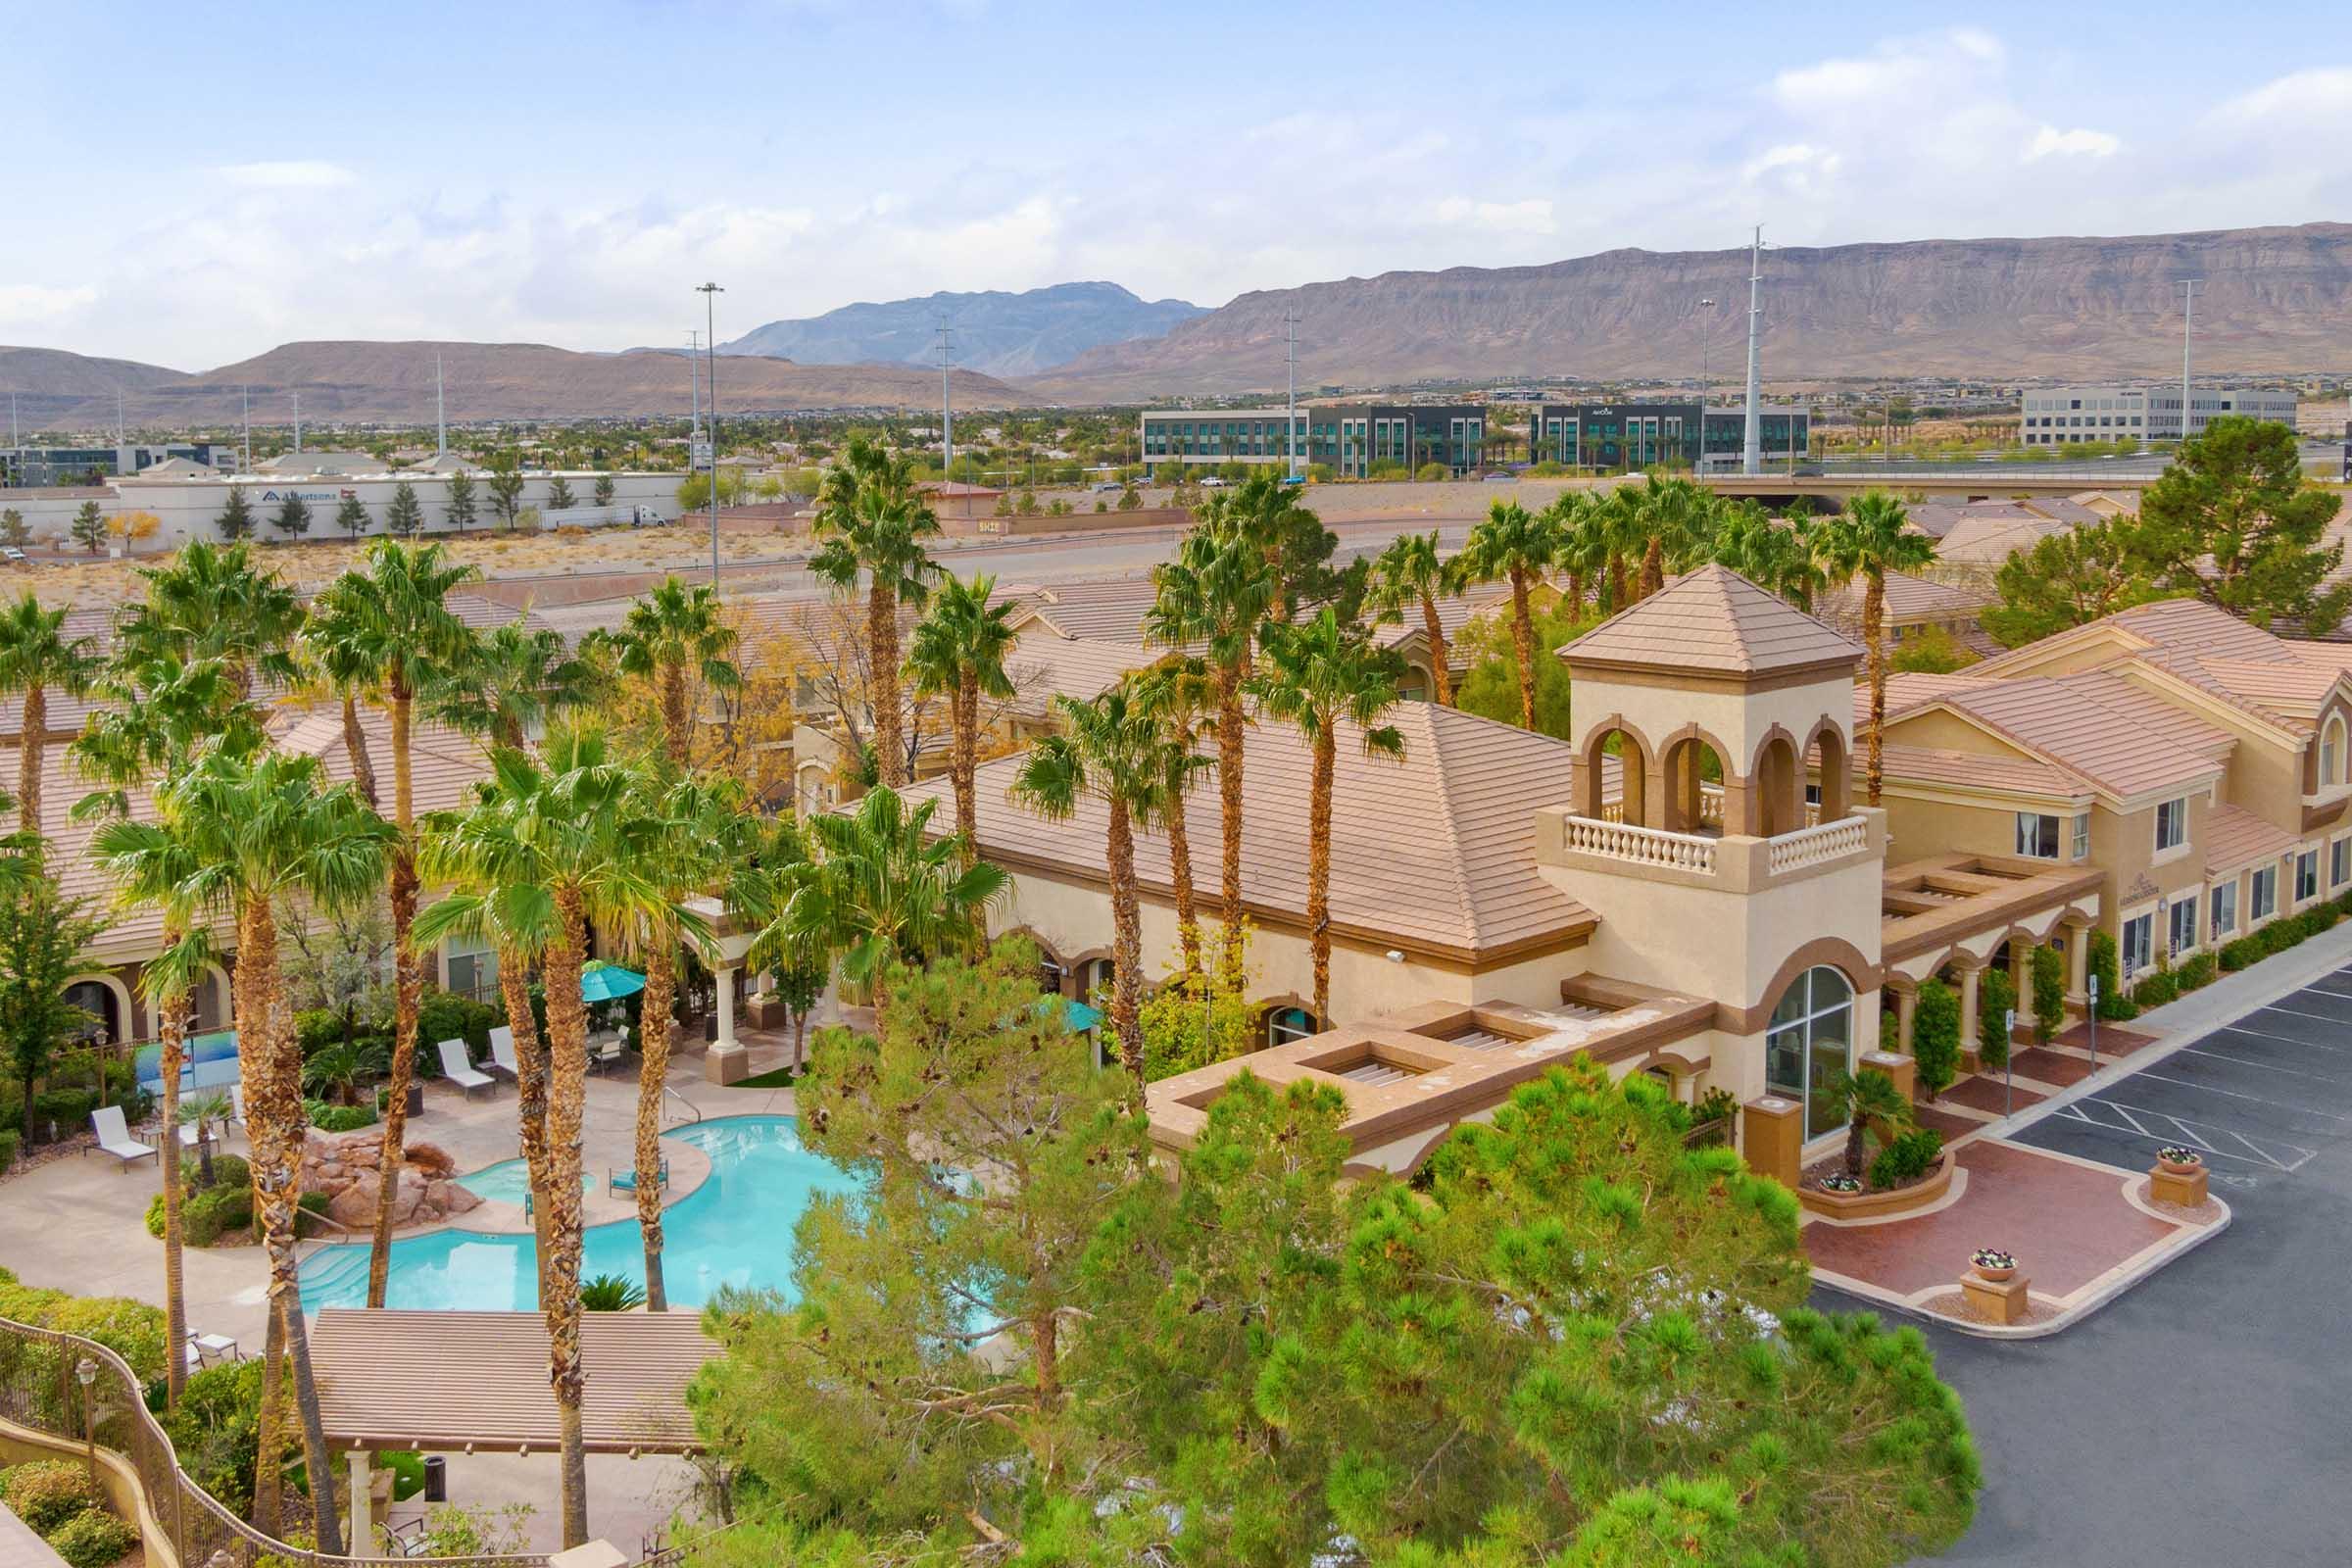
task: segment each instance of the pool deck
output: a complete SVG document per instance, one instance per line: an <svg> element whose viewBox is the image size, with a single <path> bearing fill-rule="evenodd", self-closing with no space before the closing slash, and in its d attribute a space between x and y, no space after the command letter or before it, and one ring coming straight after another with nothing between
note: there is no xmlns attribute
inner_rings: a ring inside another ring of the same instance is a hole
<svg viewBox="0 0 2352 1568"><path fill-rule="evenodd" d="M145 1232L144 1214L158 1184L152 1161L124 1169L100 1156L66 1157L0 1180L0 1262L25 1282L85 1295L119 1295L163 1304L162 1247ZM264 1338L266 1281L260 1249L248 1246L183 1250L183 1287L190 1329L233 1338L247 1353L259 1353ZM686 1496L693 1473L681 1460L589 1457L591 1531L634 1551L642 1536L663 1523ZM518 1152L514 1088L502 1081L496 1094L469 1098L438 1081L426 1084L424 1113L409 1121L408 1139L446 1150L462 1174L515 1156ZM585 1213L590 1224L635 1217L634 1198L604 1196L605 1172L632 1167L637 1086L634 1077L616 1073L587 1080L582 1164L597 1181ZM560 1545L555 1456L452 1455L448 1471L454 1502L491 1506L517 1499L534 1506L533 1546ZM702 1080L702 1041L681 1042L668 1082L706 1120L729 1115L797 1113L792 1090L720 1088ZM672 1201L687 1195L709 1175L707 1155L671 1140ZM519 1206L488 1202L459 1219L470 1230L526 1230ZM784 1064L789 1039L746 1031L756 1072ZM231 1137L222 1152L245 1154L245 1141ZM417 1236L432 1226L399 1231Z"/></svg>

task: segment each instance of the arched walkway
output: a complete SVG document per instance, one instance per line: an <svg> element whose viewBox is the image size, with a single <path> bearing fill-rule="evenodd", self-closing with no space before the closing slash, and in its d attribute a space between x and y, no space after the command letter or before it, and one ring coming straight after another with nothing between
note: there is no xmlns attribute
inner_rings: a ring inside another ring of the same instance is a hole
<svg viewBox="0 0 2352 1568"><path fill-rule="evenodd" d="M1776 725L1759 746L1750 775L1751 808L1755 820L1754 833L1763 837L1774 837L1805 826L1802 790L1796 748L1787 732Z"/></svg>

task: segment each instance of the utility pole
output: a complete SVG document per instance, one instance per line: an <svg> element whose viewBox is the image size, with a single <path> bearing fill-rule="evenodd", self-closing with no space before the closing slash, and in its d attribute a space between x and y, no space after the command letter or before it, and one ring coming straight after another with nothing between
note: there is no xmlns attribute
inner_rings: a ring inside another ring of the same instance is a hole
<svg viewBox="0 0 2352 1568"><path fill-rule="evenodd" d="M441 353L436 351L436 458L446 455L445 384Z"/></svg>
<svg viewBox="0 0 2352 1568"><path fill-rule="evenodd" d="M1742 453L1742 473L1752 475L1760 473L1760 431L1758 337L1760 315L1760 277L1761 224L1755 228L1751 246L1751 266Z"/></svg>
<svg viewBox="0 0 2352 1568"><path fill-rule="evenodd" d="M1289 395L1286 430L1288 460L1287 474L1294 479L1298 476L1296 401L1298 314L1294 311L1286 313L1285 319L1288 329Z"/></svg>
<svg viewBox="0 0 2352 1568"><path fill-rule="evenodd" d="M953 420L950 370L952 351L952 328L943 320L937 329L942 379L943 420L943 485L952 481L953 454Z"/></svg>
<svg viewBox="0 0 2352 1568"><path fill-rule="evenodd" d="M253 472L251 451L250 390L249 384L241 389L243 401L243 452L241 471L248 473Z"/></svg>
<svg viewBox="0 0 2352 1568"><path fill-rule="evenodd" d="M293 454L298 457L302 451L302 431L299 402L299 391L291 393L293 414Z"/></svg>
<svg viewBox="0 0 2352 1568"><path fill-rule="evenodd" d="M714 297L724 290L714 282L707 281L696 290L705 294L707 311L705 340L708 363L706 367L710 423L710 511L711 558L711 585L714 595L719 588L719 538L717 462L718 421L716 413L715 378Z"/></svg>
<svg viewBox="0 0 2352 1568"><path fill-rule="evenodd" d="M2191 434L2192 336L2194 291L2203 278L2177 279L2176 287L2183 291L2183 348L2182 353L2180 441L2184 446Z"/></svg>

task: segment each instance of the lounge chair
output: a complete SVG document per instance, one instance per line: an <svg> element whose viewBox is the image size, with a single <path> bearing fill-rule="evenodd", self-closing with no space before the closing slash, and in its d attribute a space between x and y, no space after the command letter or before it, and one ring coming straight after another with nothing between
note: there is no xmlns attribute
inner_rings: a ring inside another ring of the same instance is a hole
<svg viewBox="0 0 2352 1568"><path fill-rule="evenodd" d="M247 1118L244 1088L241 1082L232 1085L230 1089L231 1112L226 1119L228 1124L233 1125L242 1130L247 1128Z"/></svg>
<svg viewBox="0 0 2352 1568"><path fill-rule="evenodd" d="M495 1080L471 1066L464 1041L459 1040L444 1040L437 1047L444 1076L464 1090L469 1098L476 1087L495 1091Z"/></svg>
<svg viewBox="0 0 2352 1568"><path fill-rule="evenodd" d="M502 1025L492 1029L489 1034L490 1061L487 1065L492 1071L519 1081L519 1066L511 1026Z"/></svg>
<svg viewBox="0 0 2352 1568"><path fill-rule="evenodd" d="M608 1196L622 1193L635 1193L637 1186L637 1173L633 1168L626 1171L608 1171ZM661 1160L659 1167L660 1184L666 1190L669 1182L669 1172L666 1157Z"/></svg>
<svg viewBox="0 0 2352 1568"><path fill-rule="evenodd" d="M123 1168L138 1159L155 1156L159 1153L155 1147L131 1139L126 1128L124 1115L121 1106L105 1106L91 1112L90 1120L98 1140L97 1148L102 1152L115 1156Z"/></svg>

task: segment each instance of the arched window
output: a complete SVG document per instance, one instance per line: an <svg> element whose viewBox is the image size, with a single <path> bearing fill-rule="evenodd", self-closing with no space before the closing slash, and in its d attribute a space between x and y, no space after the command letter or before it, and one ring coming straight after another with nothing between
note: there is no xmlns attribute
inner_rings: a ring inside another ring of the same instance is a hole
<svg viewBox="0 0 2352 1568"><path fill-rule="evenodd" d="M1852 1067L1853 989L1845 977L1835 967L1815 966L1793 980L1775 1006L1766 1036L1767 1087L1772 1094L1803 1102L1808 1140L1835 1130L1841 1122L1841 1110L1831 1091Z"/></svg>
<svg viewBox="0 0 2352 1568"><path fill-rule="evenodd" d="M1304 1009L1294 1007L1285 1007L1271 1010L1267 1016L1267 1043L1269 1048L1311 1037L1316 1032L1311 1014Z"/></svg>
<svg viewBox="0 0 2352 1568"><path fill-rule="evenodd" d="M2319 783L2322 789L2343 783L2346 759L2346 728L2342 715L2338 713L2330 717L2324 729L2320 754Z"/></svg>
<svg viewBox="0 0 2352 1568"><path fill-rule="evenodd" d="M64 989L63 998L68 1004L81 1009L90 1015L89 1020L79 1023L74 1032L78 1038L89 1039L103 1031L108 1042L119 1042L126 1038L116 992L102 981L92 979L74 982Z"/></svg>

